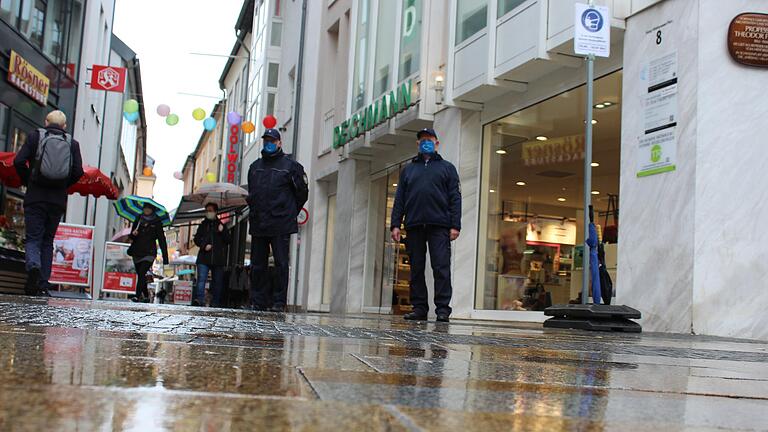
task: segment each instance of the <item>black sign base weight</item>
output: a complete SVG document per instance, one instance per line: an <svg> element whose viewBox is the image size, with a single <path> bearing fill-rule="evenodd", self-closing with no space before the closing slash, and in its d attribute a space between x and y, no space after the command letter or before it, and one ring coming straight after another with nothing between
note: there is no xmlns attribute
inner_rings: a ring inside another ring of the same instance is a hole
<svg viewBox="0 0 768 432"><path fill-rule="evenodd" d="M595 331L607 331L640 333L642 329L639 324L630 319L641 319L641 313L637 310L627 306L617 305L573 304L555 305L544 310L544 315L553 317L544 322L544 328L554 328L577 329Z"/></svg>

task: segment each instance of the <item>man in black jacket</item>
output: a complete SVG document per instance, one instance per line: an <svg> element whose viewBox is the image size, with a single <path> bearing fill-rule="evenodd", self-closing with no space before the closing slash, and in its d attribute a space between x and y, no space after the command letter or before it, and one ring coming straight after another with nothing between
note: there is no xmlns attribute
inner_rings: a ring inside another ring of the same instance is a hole
<svg viewBox="0 0 768 432"><path fill-rule="evenodd" d="M391 238L398 243L401 239L401 227L404 217L407 233L406 246L411 265L411 288L410 299L414 310L404 316L406 320L426 320L429 309L425 276L427 245L429 250L435 282L435 299L437 320L441 322L449 322L451 311L450 303L452 294L450 271L451 248L450 243L458 238L461 230L461 200L460 181L456 168L437 153L439 143L435 130L427 128L417 132L417 142L419 146L419 153L401 172L391 217Z"/></svg>
<svg viewBox="0 0 768 432"><path fill-rule="evenodd" d="M67 127L65 114L60 111L52 111L45 117L45 129L30 132L26 142L15 157L14 165L23 183L27 188L24 200L26 238L25 240L26 268L28 275L25 293L29 295L45 294L52 267L54 237L62 217L66 209L68 196L67 189L76 183L83 175L82 159L78 142L64 131ZM43 183L33 175L33 170L38 157L38 145L49 135L60 135L70 143L70 158L61 157L71 161L69 180L57 184Z"/></svg>
<svg viewBox="0 0 768 432"><path fill-rule="evenodd" d="M250 166L248 178L250 217L252 280L252 301L255 309L264 310L272 303L271 311L284 312L287 302L287 292L289 273L289 244L291 235L298 232L297 217L308 198L308 182L303 166L283 153L280 133L275 129L267 129L262 137L263 143L262 157ZM268 262L270 247L274 258L277 275L277 285L270 300L271 283L268 271Z"/></svg>
<svg viewBox="0 0 768 432"><path fill-rule="evenodd" d="M212 307L222 307L222 294L224 286L224 271L227 264L228 246L230 242L229 232L217 216L219 207L214 203L208 203L206 207L206 218L198 228L194 237L194 243L200 248L197 259L197 283L193 299L193 305L205 306L205 285L209 272L213 274L211 287L212 297Z"/></svg>

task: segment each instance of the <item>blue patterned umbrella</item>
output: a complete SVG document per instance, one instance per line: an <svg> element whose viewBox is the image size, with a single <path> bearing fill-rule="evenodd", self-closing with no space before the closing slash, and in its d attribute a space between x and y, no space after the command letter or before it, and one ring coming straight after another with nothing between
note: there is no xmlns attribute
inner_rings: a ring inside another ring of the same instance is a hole
<svg viewBox="0 0 768 432"><path fill-rule="evenodd" d="M132 195L130 196L124 197L114 202L114 206L119 216L123 217L132 223L136 221L142 214L144 205L148 204L155 208L155 213L162 222L163 226L167 227L171 225L170 215L164 206L149 198Z"/></svg>
<svg viewBox="0 0 768 432"><path fill-rule="evenodd" d="M594 224L594 211L592 205L589 208L590 213L589 236L586 241L589 248L590 257L589 262L590 267L588 270L591 276L592 297L595 304L601 304L601 289L599 273L598 242L598 235L597 230Z"/></svg>

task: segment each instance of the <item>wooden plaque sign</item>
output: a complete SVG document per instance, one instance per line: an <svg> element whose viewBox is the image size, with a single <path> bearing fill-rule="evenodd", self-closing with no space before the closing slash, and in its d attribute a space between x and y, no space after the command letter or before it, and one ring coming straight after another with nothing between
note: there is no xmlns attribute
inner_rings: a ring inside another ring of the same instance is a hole
<svg viewBox="0 0 768 432"><path fill-rule="evenodd" d="M768 67L768 14L756 13L745 13L737 16L733 19L729 27L728 40L728 46L730 54L736 62L746 65L760 67Z"/></svg>

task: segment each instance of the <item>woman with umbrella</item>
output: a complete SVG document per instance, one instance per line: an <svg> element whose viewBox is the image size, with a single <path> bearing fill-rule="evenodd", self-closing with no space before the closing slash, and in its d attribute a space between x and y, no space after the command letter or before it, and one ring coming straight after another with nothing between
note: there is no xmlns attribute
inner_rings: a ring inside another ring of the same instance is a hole
<svg viewBox="0 0 768 432"><path fill-rule="evenodd" d="M163 229L163 219L158 213L165 212L165 218L169 217L166 211L152 204L151 199L143 202L141 215L134 218L130 236L132 243L128 250L128 255L132 257L138 277L136 293L132 300L138 302L149 302L149 293L147 287L147 274L150 270L155 260L159 243L164 265L168 265L169 261L166 240ZM124 199L115 204L120 214L125 217L120 211L120 204Z"/></svg>

